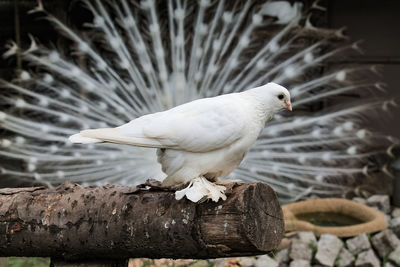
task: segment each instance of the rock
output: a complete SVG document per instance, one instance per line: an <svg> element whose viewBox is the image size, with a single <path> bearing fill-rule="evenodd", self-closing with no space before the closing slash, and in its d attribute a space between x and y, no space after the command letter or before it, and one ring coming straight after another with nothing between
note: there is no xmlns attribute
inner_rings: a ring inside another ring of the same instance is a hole
<svg viewBox="0 0 400 267"><path fill-rule="evenodd" d="M191 262L186 262L189 260L180 260L176 263L172 260L168 260L171 262L163 262L157 263L157 260L156 259L155 261L155 265L151 265L151 263L150 266L171 266L172 263L172 266L176 264L176 265L181 266L188 266L188 265L192 267L209 267L210 265L214 265L213 262L208 261L210 260L191 260ZM146 265L145 261L144 264L139 266L145 266L150 263L148 263ZM229 266L235 266L234 263L231 265L226 265ZM162 259L159 259L158 261L162 261ZM74 266L78 266L80 265L76 265ZM138 265L134 265L132 266L136 266ZM184 261L181 263L179 262Z"/></svg>
<svg viewBox="0 0 400 267"><path fill-rule="evenodd" d="M388 225L389 225L391 220L391 216L387 214L383 214L383 216L387 224Z"/></svg>
<svg viewBox="0 0 400 267"><path fill-rule="evenodd" d="M338 267L348 267L352 266L355 260L355 258L347 249L343 247L340 252L338 257L336 261Z"/></svg>
<svg viewBox="0 0 400 267"><path fill-rule="evenodd" d="M400 217L400 208L398 207L394 207L392 211L391 215L393 218Z"/></svg>
<svg viewBox="0 0 400 267"><path fill-rule="evenodd" d="M400 246L400 241L397 237L393 232L392 230L388 229L386 229L373 236L371 240L374 248L375 248L381 258L384 258L388 256L393 250L399 246Z"/></svg>
<svg viewBox="0 0 400 267"><path fill-rule="evenodd" d="M287 248L281 250L276 253L274 259L281 265L283 263L289 263L290 259L289 254L289 249Z"/></svg>
<svg viewBox="0 0 400 267"><path fill-rule="evenodd" d="M220 267L231 266L230 264L237 262L241 263L241 259L239 258L217 258L212 262L212 266L216 267ZM138 266L137 264L133 266ZM246 267L250 267L252 266L248 266ZM141 264L140 266L142 266Z"/></svg>
<svg viewBox="0 0 400 267"><path fill-rule="evenodd" d="M369 240L366 234L362 234L347 240L346 243L348 249L353 255L357 255L358 254L362 251L370 249L371 247Z"/></svg>
<svg viewBox="0 0 400 267"><path fill-rule="evenodd" d="M400 266L400 246L398 247L394 250L394 251L390 253L388 259L389 257L389 260L393 262L397 267Z"/></svg>
<svg viewBox="0 0 400 267"><path fill-rule="evenodd" d="M314 244L315 245L317 244L317 240L315 234L311 231L307 231L305 232L299 232L298 235L299 240L303 241L305 243L310 245Z"/></svg>
<svg viewBox="0 0 400 267"><path fill-rule="evenodd" d="M382 266L385 267L396 267L394 265L389 262L387 262Z"/></svg>
<svg viewBox="0 0 400 267"><path fill-rule="evenodd" d="M255 265L256 259L255 257L241 257L240 260L240 266L246 267L250 267Z"/></svg>
<svg viewBox="0 0 400 267"><path fill-rule="evenodd" d="M374 253L372 249L369 249L369 250L362 252L359 254L355 263L355 266L358 267L380 267L380 262Z"/></svg>
<svg viewBox="0 0 400 267"><path fill-rule="evenodd" d="M213 263L213 266L216 267L224 267L227 260L227 258L217 258L219 259L215 259ZM138 265L137 263L136 265L132 265L134 266ZM139 266L141 266L140 264Z"/></svg>
<svg viewBox="0 0 400 267"><path fill-rule="evenodd" d="M362 204L366 205L367 203L366 199L359 197L354 197L352 200L361 204Z"/></svg>
<svg viewBox="0 0 400 267"><path fill-rule="evenodd" d="M257 260L255 262L254 266L257 267L263 267L268 266L273 267L277 267L279 266L278 262L273 259L267 255L264 255L257 257Z"/></svg>
<svg viewBox="0 0 400 267"><path fill-rule="evenodd" d="M278 247L279 249L283 249L288 248L290 247L292 240L292 238L284 237L281 241Z"/></svg>
<svg viewBox="0 0 400 267"><path fill-rule="evenodd" d="M338 255L343 246L343 244L341 240L337 237L333 235L327 234L322 234L318 242L317 251L317 252L315 256L317 263L327 266L333 266Z"/></svg>
<svg viewBox="0 0 400 267"><path fill-rule="evenodd" d="M310 262L306 260L305 260L297 259L299 260L295 260L290 263L289 267L311 267ZM267 267L266 265L265 267Z"/></svg>
<svg viewBox="0 0 400 267"><path fill-rule="evenodd" d="M391 220L389 224L391 229L396 235L398 237L400 237L400 217L396 217Z"/></svg>
<svg viewBox="0 0 400 267"><path fill-rule="evenodd" d="M289 255L290 258L294 260L298 260L301 259L305 260L310 261L312 257L312 249L308 243L304 243L304 242L298 239L293 239L291 245Z"/></svg>
<svg viewBox="0 0 400 267"><path fill-rule="evenodd" d="M359 187L354 190L355 195L360 197L366 199L372 196L373 194L370 189Z"/></svg>
<svg viewBox="0 0 400 267"><path fill-rule="evenodd" d="M376 207L383 212L387 214L389 214L391 210L390 202L389 197L388 195L373 195L367 199L367 203L368 205Z"/></svg>

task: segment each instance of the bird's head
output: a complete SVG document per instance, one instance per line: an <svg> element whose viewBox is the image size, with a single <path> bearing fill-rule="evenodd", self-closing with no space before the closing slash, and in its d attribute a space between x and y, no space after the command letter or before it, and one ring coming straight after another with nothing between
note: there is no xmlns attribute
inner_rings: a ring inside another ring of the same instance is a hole
<svg viewBox="0 0 400 267"><path fill-rule="evenodd" d="M271 92L275 105L281 109L287 109L291 111L292 111L292 107L291 103L290 94L288 90L282 86L271 82L266 85Z"/></svg>
<svg viewBox="0 0 400 267"><path fill-rule="evenodd" d="M274 111L272 112L277 112L283 109L287 109L292 111L292 107L291 103L290 94L288 90L282 86L272 82L264 85L253 89L256 93L267 109Z"/></svg>

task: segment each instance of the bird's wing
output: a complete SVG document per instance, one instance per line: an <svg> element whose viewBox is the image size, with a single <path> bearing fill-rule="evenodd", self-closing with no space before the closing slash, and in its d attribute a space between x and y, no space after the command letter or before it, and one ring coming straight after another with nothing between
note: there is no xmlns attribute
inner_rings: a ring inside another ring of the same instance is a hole
<svg viewBox="0 0 400 267"><path fill-rule="evenodd" d="M109 142L128 144L145 147L168 148L193 152L205 152L214 150L231 144L243 136L243 129L246 122L245 114L242 110L239 104L224 98L210 98L191 102L166 111L143 116L117 128L112 128L89 130L83 131L80 133L82 137L94 138Z"/></svg>

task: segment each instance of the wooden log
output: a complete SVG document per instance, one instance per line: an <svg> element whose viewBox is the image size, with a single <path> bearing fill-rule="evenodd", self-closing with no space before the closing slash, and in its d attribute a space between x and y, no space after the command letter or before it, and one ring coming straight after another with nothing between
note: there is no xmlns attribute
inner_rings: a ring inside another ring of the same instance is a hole
<svg viewBox="0 0 400 267"><path fill-rule="evenodd" d="M54 189L47 189L42 187L11 189L0 189L0 256L23 256L50 257L64 260L97 259L126 259L131 257L164 258L188 258L199 259L263 254L276 248L279 244L283 235L284 227L282 211L275 193L268 185L261 183L228 184L228 197L226 201L197 203L193 203L185 199L176 201L173 193L150 182L141 186L129 187L110 185L95 188L66 183Z"/></svg>

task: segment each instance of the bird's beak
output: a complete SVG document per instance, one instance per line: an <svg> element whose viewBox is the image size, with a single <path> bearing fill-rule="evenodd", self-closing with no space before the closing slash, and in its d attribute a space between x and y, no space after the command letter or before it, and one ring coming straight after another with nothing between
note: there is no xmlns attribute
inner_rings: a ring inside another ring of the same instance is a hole
<svg viewBox="0 0 400 267"><path fill-rule="evenodd" d="M285 101L286 107L288 110L292 111L292 106L290 102L291 101Z"/></svg>

